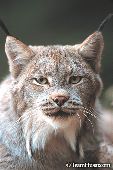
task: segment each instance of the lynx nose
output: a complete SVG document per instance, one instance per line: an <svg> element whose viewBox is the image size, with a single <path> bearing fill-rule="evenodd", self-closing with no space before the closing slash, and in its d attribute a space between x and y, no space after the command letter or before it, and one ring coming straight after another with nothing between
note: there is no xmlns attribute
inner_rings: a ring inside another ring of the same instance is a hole
<svg viewBox="0 0 113 170"><path fill-rule="evenodd" d="M69 96L52 96L52 100L59 106L61 107L69 98Z"/></svg>

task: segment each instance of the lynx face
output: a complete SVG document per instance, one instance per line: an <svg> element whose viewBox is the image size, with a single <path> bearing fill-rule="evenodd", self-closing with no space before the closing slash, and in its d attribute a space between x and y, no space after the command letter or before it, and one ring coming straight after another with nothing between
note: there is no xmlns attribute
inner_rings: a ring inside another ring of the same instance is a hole
<svg viewBox="0 0 113 170"><path fill-rule="evenodd" d="M73 150L76 150L76 140L77 136L85 121L90 121L89 118L90 114L88 112L89 109L94 108L96 98L100 90L101 85L101 81L99 77L100 62L100 58L103 47L103 41L102 36L100 32L96 32L89 37L81 44L72 46L46 46L48 47L40 46L27 46L18 40L12 37L8 36L6 42L6 53L9 60L9 64L11 73L13 78L12 94L13 104L15 110L17 114L22 120L22 124L23 134L25 138L27 151L30 157L32 151L43 149L49 141L53 136L59 134L65 138L68 143L69 143Z"/></svg>

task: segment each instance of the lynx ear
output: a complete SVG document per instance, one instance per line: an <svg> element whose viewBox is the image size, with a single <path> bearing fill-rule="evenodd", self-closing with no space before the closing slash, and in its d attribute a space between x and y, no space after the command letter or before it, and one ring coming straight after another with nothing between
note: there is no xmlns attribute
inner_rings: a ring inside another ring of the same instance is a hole
<svg viewBox="0 0 113 170"><path fill-rule="evenodd" d="M101 33L102 32L97 32L99 31L95 32L91 35L84 41L83 42L80 46L79 49L79 54L84 57L84 58L90 65L94 70L97 74L98 73L100 69L101 55L103 50L104 44L103 37Z"/></svg>
<svg viewBox="0 0 113 170"><path fill-rule="evenodd" d="M8 59L10 71L14 78L16 78L19 74L21 71L29 61L34 55L33 51L26 45L20 41L15 38L11 36L7 36L5 46L5 51Z"/></svg>

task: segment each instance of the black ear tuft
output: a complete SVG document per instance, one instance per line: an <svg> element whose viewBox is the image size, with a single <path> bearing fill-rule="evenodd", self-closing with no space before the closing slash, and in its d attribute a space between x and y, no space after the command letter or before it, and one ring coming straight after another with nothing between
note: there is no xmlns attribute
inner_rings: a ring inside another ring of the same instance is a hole
<svg viewBox="0 0 113 170"><path fill-rule="evenodd" d="M112 13L108 14L107 16L101 23L97 30L97 31L102 32L103 29L106 23L108 23L111 18L113 15Z"/></svg>
<svg viewBox="0 0 113 170"><path fill-rule="evenodd" d="M0 19L0 26L7 36L10 35L11 35L8 30L4 22Z"/></svg>

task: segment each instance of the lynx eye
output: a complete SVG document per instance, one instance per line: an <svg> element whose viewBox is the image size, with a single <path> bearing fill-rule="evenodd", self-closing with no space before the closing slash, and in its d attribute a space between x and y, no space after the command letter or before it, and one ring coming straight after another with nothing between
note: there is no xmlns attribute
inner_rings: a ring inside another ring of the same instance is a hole
<svg viewBox="0 0 113 170"><path fill-rule="evenodd" d="M72 84L76 84L80 82L82 78L83 77L77 76L72 76L71 78L70 76L69 83Z"/></svg>
<svg viewBox="0 0 113 170"><path fill-rule="evenodd" d="M38 78L33 78L33 82L34 84L38 84L43 85L48 84L48 79L44 77L39 77L41 78L36 79Z"/></svg>

